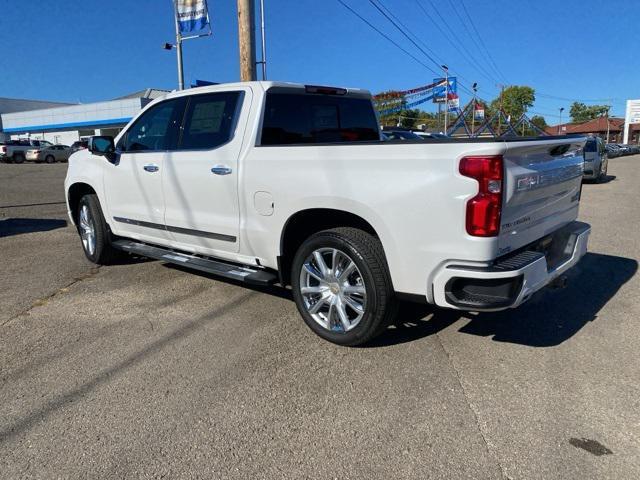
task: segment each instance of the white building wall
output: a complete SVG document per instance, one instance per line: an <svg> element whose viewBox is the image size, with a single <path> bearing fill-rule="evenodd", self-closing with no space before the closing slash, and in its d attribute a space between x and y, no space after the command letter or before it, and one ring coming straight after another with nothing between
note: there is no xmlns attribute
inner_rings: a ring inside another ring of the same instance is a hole
<svg viewBox="0 0 640 480"><path fill-rule="evenodd" d="M49 129L64 128L66 124L81 126L84 122L89 127L93 126L94 128L102 123L108 126L108 122L113 121L117 124L122 122L116 121L124 118L124 122L136 115L149 100L140 98L125 99L55 108L2 114L2 124L5 132L17 131L19 129L34 134L38 134L40 129Z"/></svg>
<svg viewBox="0 0 640 480"><path fill-rule="evenodd" d="M630 126L634 124L640 124L640 100L627 100L626 107L626 111L624 127L624 134L623 143L628 144L629 142Z"/></svg>

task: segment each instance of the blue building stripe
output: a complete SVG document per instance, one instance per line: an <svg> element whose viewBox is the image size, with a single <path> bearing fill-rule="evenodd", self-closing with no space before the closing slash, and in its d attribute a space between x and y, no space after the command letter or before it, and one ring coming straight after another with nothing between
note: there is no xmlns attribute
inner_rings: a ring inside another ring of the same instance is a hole
<svg viewBox="0 0 640 480"><path fill-rule="evenodd" d="M1 130L5 133L15 133L38 132L53 130L67 129L83 127L115 125L128 123L133 117L125 117L121 118L78 122L41 125L35 125L19 127L4 128Z"/></svg>

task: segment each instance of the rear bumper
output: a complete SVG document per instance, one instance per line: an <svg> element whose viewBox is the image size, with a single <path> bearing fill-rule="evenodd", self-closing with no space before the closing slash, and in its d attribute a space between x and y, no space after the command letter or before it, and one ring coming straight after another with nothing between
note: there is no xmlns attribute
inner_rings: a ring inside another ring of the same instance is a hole
<svg viewBox="0 0 640 480"><path fill-rule="evenodd" d="M464 265L451 261L441 268L434 278L433 289L435 303L440 306L464 310L479 311L493 311L516 307L528 300L533 294L574 266L586 253L590 228L588 224L576 221L518 252L499 259L487 266Z"/></svg>
<svg viewBox="0 0 640 480"><path fill-rule="evenodd" d="M584 171L583 178L588 179L593 179L597 178L598 174L596 170L596 161L585 161L584 164Z"/></svg>

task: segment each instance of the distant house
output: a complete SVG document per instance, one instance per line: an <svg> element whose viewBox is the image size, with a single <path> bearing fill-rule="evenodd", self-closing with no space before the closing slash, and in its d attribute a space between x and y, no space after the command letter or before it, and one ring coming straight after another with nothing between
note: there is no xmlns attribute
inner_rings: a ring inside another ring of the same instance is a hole
<svg viewBox="0 0 640 480"><path fill-rule="evenodd" d="M598 135L606 141L608 131L608 138L610 143L622 143L623 139L623 135L624 119L611 117L600 117L583 123L567 123L549 126L545 130L548 134L553 135L578 134L591 135ZM636 125L631 125L631 130L629 138L630 143L640 143L640 124Z"/></svg>

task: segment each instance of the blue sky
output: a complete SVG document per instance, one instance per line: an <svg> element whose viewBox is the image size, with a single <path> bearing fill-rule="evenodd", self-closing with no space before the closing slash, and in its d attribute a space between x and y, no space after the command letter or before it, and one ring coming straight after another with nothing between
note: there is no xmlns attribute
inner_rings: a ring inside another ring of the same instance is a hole
<svg viewBox="0 0 640 480"><path fill-rule="evenodd" d="M640 52L638 48L638 2L577 1L451 0L379 0L419 39L418 44L438 63L445 62L467 87L478 81L480 97L490 100L497 95L497 83L533 86L537 92L537 102L530 112L544 115L549 123L557 122L558 107L569 108L572 99L593 103L607 103L601 99L613 99L612 113L622 115L626 98L640 98ZM2 43L3 72L0 78L0 96L78 102L105 100L147 87L176 88L176 54L160 47L174 36L172 1L168 0L56 0L0 0L0 39ZM268 79L361 87L376 92L388 89L406 89L430 83L434 73L398 49L343 7L338 0L266 0ZM185 42L185 83L199 79L235 82L239 75L235 0L209 0L214 36ZM431 69L438 67L412 44L366 0L342 0ZM470 97L461 91L462 103ZM463 5L474 22L469 23ZM428 103L425 110L434 110L434 106ZM475 36L474 25L482 39Z"/></svg>

